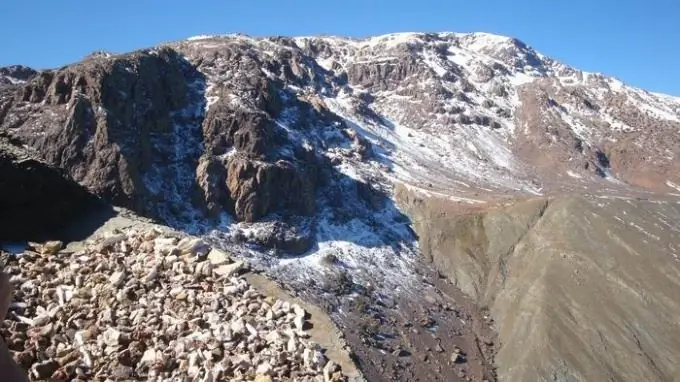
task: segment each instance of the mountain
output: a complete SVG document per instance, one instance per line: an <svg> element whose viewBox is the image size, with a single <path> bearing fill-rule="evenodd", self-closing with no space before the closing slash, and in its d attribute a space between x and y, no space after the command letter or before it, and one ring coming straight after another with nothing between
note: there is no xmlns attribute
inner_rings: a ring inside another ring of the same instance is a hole
<svg viewBox="0 0 680 382"><path fill-rule="evenodd" d="M678 332L669 318L680 311L670 292L678 288L677 235L680 188L680 98L648 92L601 74L577 70L541 54L517 39L483 33L400 33L361 39L337 37L255 38L243 35L201 36L120 55L99 52L60 69L37 72L21 67L0 68L0 136L17 145L31 147L47 162L102 199L178 229L197 234L253 263L312 303L326 307L346 334L367 378L447 380L450 366L472 378L495 379L493 353L496 349L486 332L485 307L494 319L500 345L495 363L500 380L669 380L678 372L669 360L680 346L663 334L663 327ZM449 355L431 352L430 336L449 337L469 355L469 366L448 365ZM604 306L582 290L585 276L575 276L558 284L554 279L571 272L595 278L586 290L597 291L617 319L597 311ZM424 316L437 322L438 330L416 330L414 340L404 341L400 322L410 325ZM466 300L472 328L453 319L446 307ZM579 330L577 317L590 317L592 332ZM465 293L454 299L443 291L453 287ZM384 330L383 335L366 323L366 316ZM368 298L368 308L356 309L359 300ZM641 298L632 302L618 288ZM403 361L400 348L414 354ZM662 317L649 317L648 311L664 312ZM455 340L454 332L468 333Z"/></svg>

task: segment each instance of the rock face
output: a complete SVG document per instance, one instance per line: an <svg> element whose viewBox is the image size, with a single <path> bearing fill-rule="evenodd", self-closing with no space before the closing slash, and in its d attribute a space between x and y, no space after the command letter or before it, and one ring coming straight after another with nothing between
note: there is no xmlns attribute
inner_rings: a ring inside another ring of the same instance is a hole
<svg viewBox="0 0 680 382"><path fill-rule="evenodd" d="M541 198L502 206L483 206L474 211L461 211L444 199L426 197L401 189L399 198L413 220L422 249L440 271L481 304L489 307L498 325L499 339L502 345L496 359L500 380L631 380L663 381L676 379L680 372L672 356L680 351L680 336L667 334L679 332L674 318L680 313L680 303L675 296L680 287L680 227L680 204L674 199L647 200L582 197ZM636 357L622 356L632 351L641 356Z"/></svg>
<svg viewBox="0 0 680 382"><path fill-rule="evenodd" d="M680 99L630 87L613 78L572 68L544 56L516 39L482 33L400 33L358 40L345 38L253 38L241 35L194 38L123 55L96 54L75 65L37 73L20 67L0 71L0 135L17 145L33 148L48 165L59 169L102 199L178 228L205 233L214 241L231 246L271 267L280 280L337 308L350 297L331 299L326 292L349 295L360 289L367 297L380 299L379 320L399 301L422 297L419 291L443 292L424 283L416 257L421 251L442 274L479 303L490 308L500 331L499 375L509 380L668 380L677 374L670 361L679 350L674 336L662 336L661 328L676 328L677 305L669 292L676 289L677 207L672 200L680 189ZM379 340L371 329L354 342L373 347L372 377L383 375L387 355L395 379L415 379L403 367L404 336L392 324L393 336ZM433 379L451 380L447 368L429 375L430 359L453 364L473 355L479 340L472 334L464 355L453 357L441 343L422 342L429 355L412 368ZM493 343L478 354L478 376L492 378ZM437 314L455 330L458 321L436 299L419 303L425 312L439 303ZM267 378L271 364L247 365L247 360L229 359L234 364ZM135 353L142 365L165 362L155 348ZM113 288L126 285L131 273L117 268L106 278ZM312 348L301 354L303 365L319 372L319 355ZM56 367L51 356L41 360L32 372L43 375ZM236 274L243 264L219 264L218 276ZM168 291L177 301L188 301L194 289ZM112 372L120 379L129 378L131 364L123 364ZM279 251L306 255L301 259L279 259ZM549 197L566 194L591 195L557 200ZM116 333L107 333L100 341L113 344ZM237 322L236 329L250 332L245 322ZM634 199L653 195L660 203ZM394 346L376 351L385 341Z"/></svg>
<svg viewBox="0 0 680 382"><path fill-rule="evenodd" d="M237 217L241 220L253 222L270 212L287 208L305 214L311 214L314 210L314 185L312 181L313 177L303 173L294 167L290 162L278 161L273 164L252 162L244 158L235 157L229 161L227 169L227 178L226 182L231 198L235 203L234 209Z"/></svg>
<svg viewBox="0 0 680 382"><path fill-rule="evenodd" d="M171 49L161 49L156 51L139 52L117 59L94 57L76 65L53 71L44 71L25 84L20 85L3 101L9 105L9 112L0 121L0 130L14 139L35 148L47 162L62 168L75 180L110 202L156 217L162 217L163 211L153 208L152 201L160 202L177 196L178 192L190 193L190 184L181 177L186 176L184 167L192 167L200 154L193 143L201 141L199 128L176 129L179 124L188 125L201 116L196 110L202 103L202 78L196 70Z"/></svg>
<svg viewBox="0 0 680 382"><path fill-rule="evenodd" d="M39 240L49 233L56 231L68 221L85 213L98 204L95 197L87 192L87 190L66 176L61 169L52 166L39 159L37 154L16 146L5 140L0 140L0 241L23 240Z"/></svg>
<svg viewBox="0 0 680 382"><path fill-rule="evenodd" d="M28 67L20 65L13 65L6 67L0 67L0 88L6 87L17 84L23 83L29 80L39 73Z"/></svg>
<svg viewBox="0 0 680 382"><path fill-rule="evenodd" d="M240 221L254 222L269 214L312 215L317 209L319 193L325 193L332 173L363 173L359 178L374 177L378 163L394 170L400 181L472 193L477 191L453 185L475 183L494 193L536 192L573 189L576 183L616 186L618 181L655 190L673 190L679 183L676 156L680 154L676 131L680 124L680 102L675 98L644 92L603 76L582 72L546 58L518 40L481 33L465 34L443 33L435 34L394 34L359 40L336 38L254 38L239 36L197 38L118 56L98 54L68 67L38 73L22 67L2 68L1 77L10 79L0 93L0 132L39 151L46 161L67 171L73 179L110 202L177 226L230 213Z"/></svg>

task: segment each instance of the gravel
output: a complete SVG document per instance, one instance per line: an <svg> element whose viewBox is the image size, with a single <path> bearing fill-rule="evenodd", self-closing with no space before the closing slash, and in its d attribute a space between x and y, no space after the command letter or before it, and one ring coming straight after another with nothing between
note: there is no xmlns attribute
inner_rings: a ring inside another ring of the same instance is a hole
<svg viewBox="0 0 680 382"><path fill-rule="evenodd" d="M251 287L239 274L247 270L247 264L232 260L228 254L212 248L200 239L189 237L177 237L155 230L141 231L130 230L111 234L90 243L82 251L70 252L61 249L61 243L32 244L31 249L10 260L5 268L15 289L13 304L1 331L19 364L28 371L30 380L92 380L215 381L219 380L248 381L294 380L299 381L346 381L338 364L327 359L322 348L311 341L305 329L309 314L299 305L266 296Z"/></svg>

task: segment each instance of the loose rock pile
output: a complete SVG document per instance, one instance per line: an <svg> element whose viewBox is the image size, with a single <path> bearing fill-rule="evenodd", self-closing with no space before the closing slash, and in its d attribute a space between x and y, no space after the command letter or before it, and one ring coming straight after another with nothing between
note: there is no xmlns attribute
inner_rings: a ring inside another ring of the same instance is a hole
<svg viewBox="0 0 680 382"><path fill-rule="evenodd" d="M143 232L129 231L108 236L75 253L63 251L59 242L35 246L5 267L15 289L14 302L2 332L17 361L28 370L32 380L68 380L241 381L250 380L345 381L337 363L327 360L319 346L309 340L305 311L298 305L264 296L250 287L246 280L236 275L246 266L241 262L233 262L226 253L211 248L199 239L173 237L155 230Z"/></svg>

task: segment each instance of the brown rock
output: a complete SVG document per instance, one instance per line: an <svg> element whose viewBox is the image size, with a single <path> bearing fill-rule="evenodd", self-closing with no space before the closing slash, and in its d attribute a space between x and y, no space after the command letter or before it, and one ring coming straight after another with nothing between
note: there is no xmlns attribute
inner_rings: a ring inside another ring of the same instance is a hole
<svg viewBox="0 0 680 382"><path fill-rule="evenodd" d="M246 158L237 156L231 159L228 164L227 177L227 184L231 197L235 202L235 213L238 219L250 222L254 221L267 214L276 210L287 208L302 214L311 214L314 210L314 184L307 174L294 166L291 162L282 161L272 164L250 160Z"/></svg>

